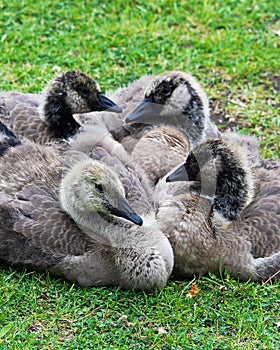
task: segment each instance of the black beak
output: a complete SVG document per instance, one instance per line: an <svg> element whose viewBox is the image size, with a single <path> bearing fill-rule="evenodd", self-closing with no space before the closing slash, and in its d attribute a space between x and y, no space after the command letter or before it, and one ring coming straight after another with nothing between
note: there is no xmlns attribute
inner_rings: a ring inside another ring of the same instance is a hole
<svg viewBox="0 0 280 350"><path fill-rule="evenodd" d="M161 111L163 110L163 106L159 104L153 103L151 97L147 98L144 98L140 104L135 108L133 112L129 114L125 120L125 123L139 123L152 124L156 121L156 117L160 115Z"/></svg>
<svg viewBox="0 0 280 350"><path fill-rule="evenodd" d="M124 218L132 222L137 225L141 226L143 224L143 220L142 219L132 208L130 204L126 198L119 198L118 201L118 208L112 207L107 208L109 209L110 213L116 216Z"/></svg>
<svg viewBox="0 0 280 350"><path fill-rule="evenodd" d="M111 112L120 113L122 112L122 108L117 105L111 100L103 94L101 93L99 93L98 96L99 101L97 109L99 111L103 111L105 110Z"/></svg>
<svg viewBox="0 0 280 350"><path fill-rule="evenodd" d="M166 178L166 182L186 181L188 181L189 180L187 172L183 163L179 168L178 168Z"/></svg>
<svg viewBox="0 0 280 350"><path fill-rule="evenodd" d="M201 182L199 181L190 181L189 178L188 174L185 167L185 163L184 163L172 173L168 176L166 178L166 182L174 182L181 181L188 182L188 183L190 190L192 190L199 191L201 187Z"/></svg>

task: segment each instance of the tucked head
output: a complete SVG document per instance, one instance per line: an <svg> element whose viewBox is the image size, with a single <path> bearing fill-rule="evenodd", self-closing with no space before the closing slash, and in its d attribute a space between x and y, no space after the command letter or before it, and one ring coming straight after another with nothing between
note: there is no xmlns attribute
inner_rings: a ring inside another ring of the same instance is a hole
<svg viewBox="0 0 280 350"><path fill-rule="evenodd" d="M251 170L248 165L245 152L235 143L225 138L220 139L211 139L196 146L188 155L185 163L178 168L166 178L166 182L183 181L189 181L193 183L193 187L202 195L213 199L213 209L218 211L228 219L232 220L251 202L253 195L253 180Z"/></svg>
<svg viewBox="0 0 280 350"><path fill-rule="evenodd" d="M111 215L124 218L138 225L142 225L142 220L135 212L128 201L125 197L124 189L116 173L108 167L97 161L89 160L76 163L70 170L62 181L61 191L62 199L62 203L66 210L72 203L81 214L87 215L93 212L96 212L102 215Z"/></svg>

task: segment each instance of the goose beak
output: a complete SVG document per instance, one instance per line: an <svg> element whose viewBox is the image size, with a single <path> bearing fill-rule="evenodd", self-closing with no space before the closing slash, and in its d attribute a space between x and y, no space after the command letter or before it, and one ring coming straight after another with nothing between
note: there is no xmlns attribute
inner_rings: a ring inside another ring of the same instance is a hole
<svg viewBox="0 0 280 350"><path fill-rule="evenodd" d="M188 185L190 190L199 191L201 186L201 185L200 181L190 181L185 167L186 165L186 163L184 163L178 168L168 176L166 178L166 182L168 183L180 181L188 182Z"/></svg>
<svg viewBox="0 0 280 350"><path fill-rule="evenodd" d="M138 123L153 124L157 119L160 115L163 110L163 106L159 104L153 103L151 97L147 98L144 98L140 104L135 108L133 112L129 114L125 120L125 123Z"/></svg>
<svg viewBox="0 0 280 350"><path fill-rule="evenodd" d="M122 108L114 103L114 102L104 95L105 94L99 93L98 96L99 101L97 109L99 111L103 111L105 110L111 112L120 113L122 112Z"/></svg>
<svg viewBox="0 0 280 350"><path fill-rule="evenodd" d="M117 208L113 207L109 208L109 210L113 215L124 218L128 220L137 225L141 226L143 223L143 221L141 217L136 213L135 212L126 198L119 198L118 201L118 206Z"/></svg>
<svg viewBox="0 0 280 350"><path fill-rule="evenodd" d="M187 172L185 168L185 164L183 164L178 168L166 178L166 182L186 181L189 181Z"/></svg>

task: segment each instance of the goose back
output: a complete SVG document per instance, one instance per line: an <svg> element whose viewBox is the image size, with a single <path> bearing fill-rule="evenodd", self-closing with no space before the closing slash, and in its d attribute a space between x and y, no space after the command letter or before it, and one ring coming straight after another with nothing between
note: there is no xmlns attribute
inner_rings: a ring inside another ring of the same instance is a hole
<svg viewBox="0 0 280 350"><path fill-rule="evenodd" d="M189 151L189 142L185 135L185 134L173 127L165 126L160 126L149 131L144 135L140 139L135 146L131 154L137 167L143 170L149 181L151 188L155 187L159 180L163 177L172 169L177 165L183 162Z"/></svg>

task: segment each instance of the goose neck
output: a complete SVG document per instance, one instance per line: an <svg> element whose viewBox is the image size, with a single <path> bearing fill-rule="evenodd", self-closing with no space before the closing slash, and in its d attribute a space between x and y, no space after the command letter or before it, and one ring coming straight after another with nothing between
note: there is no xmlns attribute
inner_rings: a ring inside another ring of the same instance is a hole
<svg viewBox="0 0 280 350"><path fill-rule="evenodd" d="M62 96L48 96L45 102L42 106L43 120L48 125L49 129L53 133L55 137L62 138L67 138L75 134L81 125L75 120L72 114L71 110L67 105Z"/></svg>

